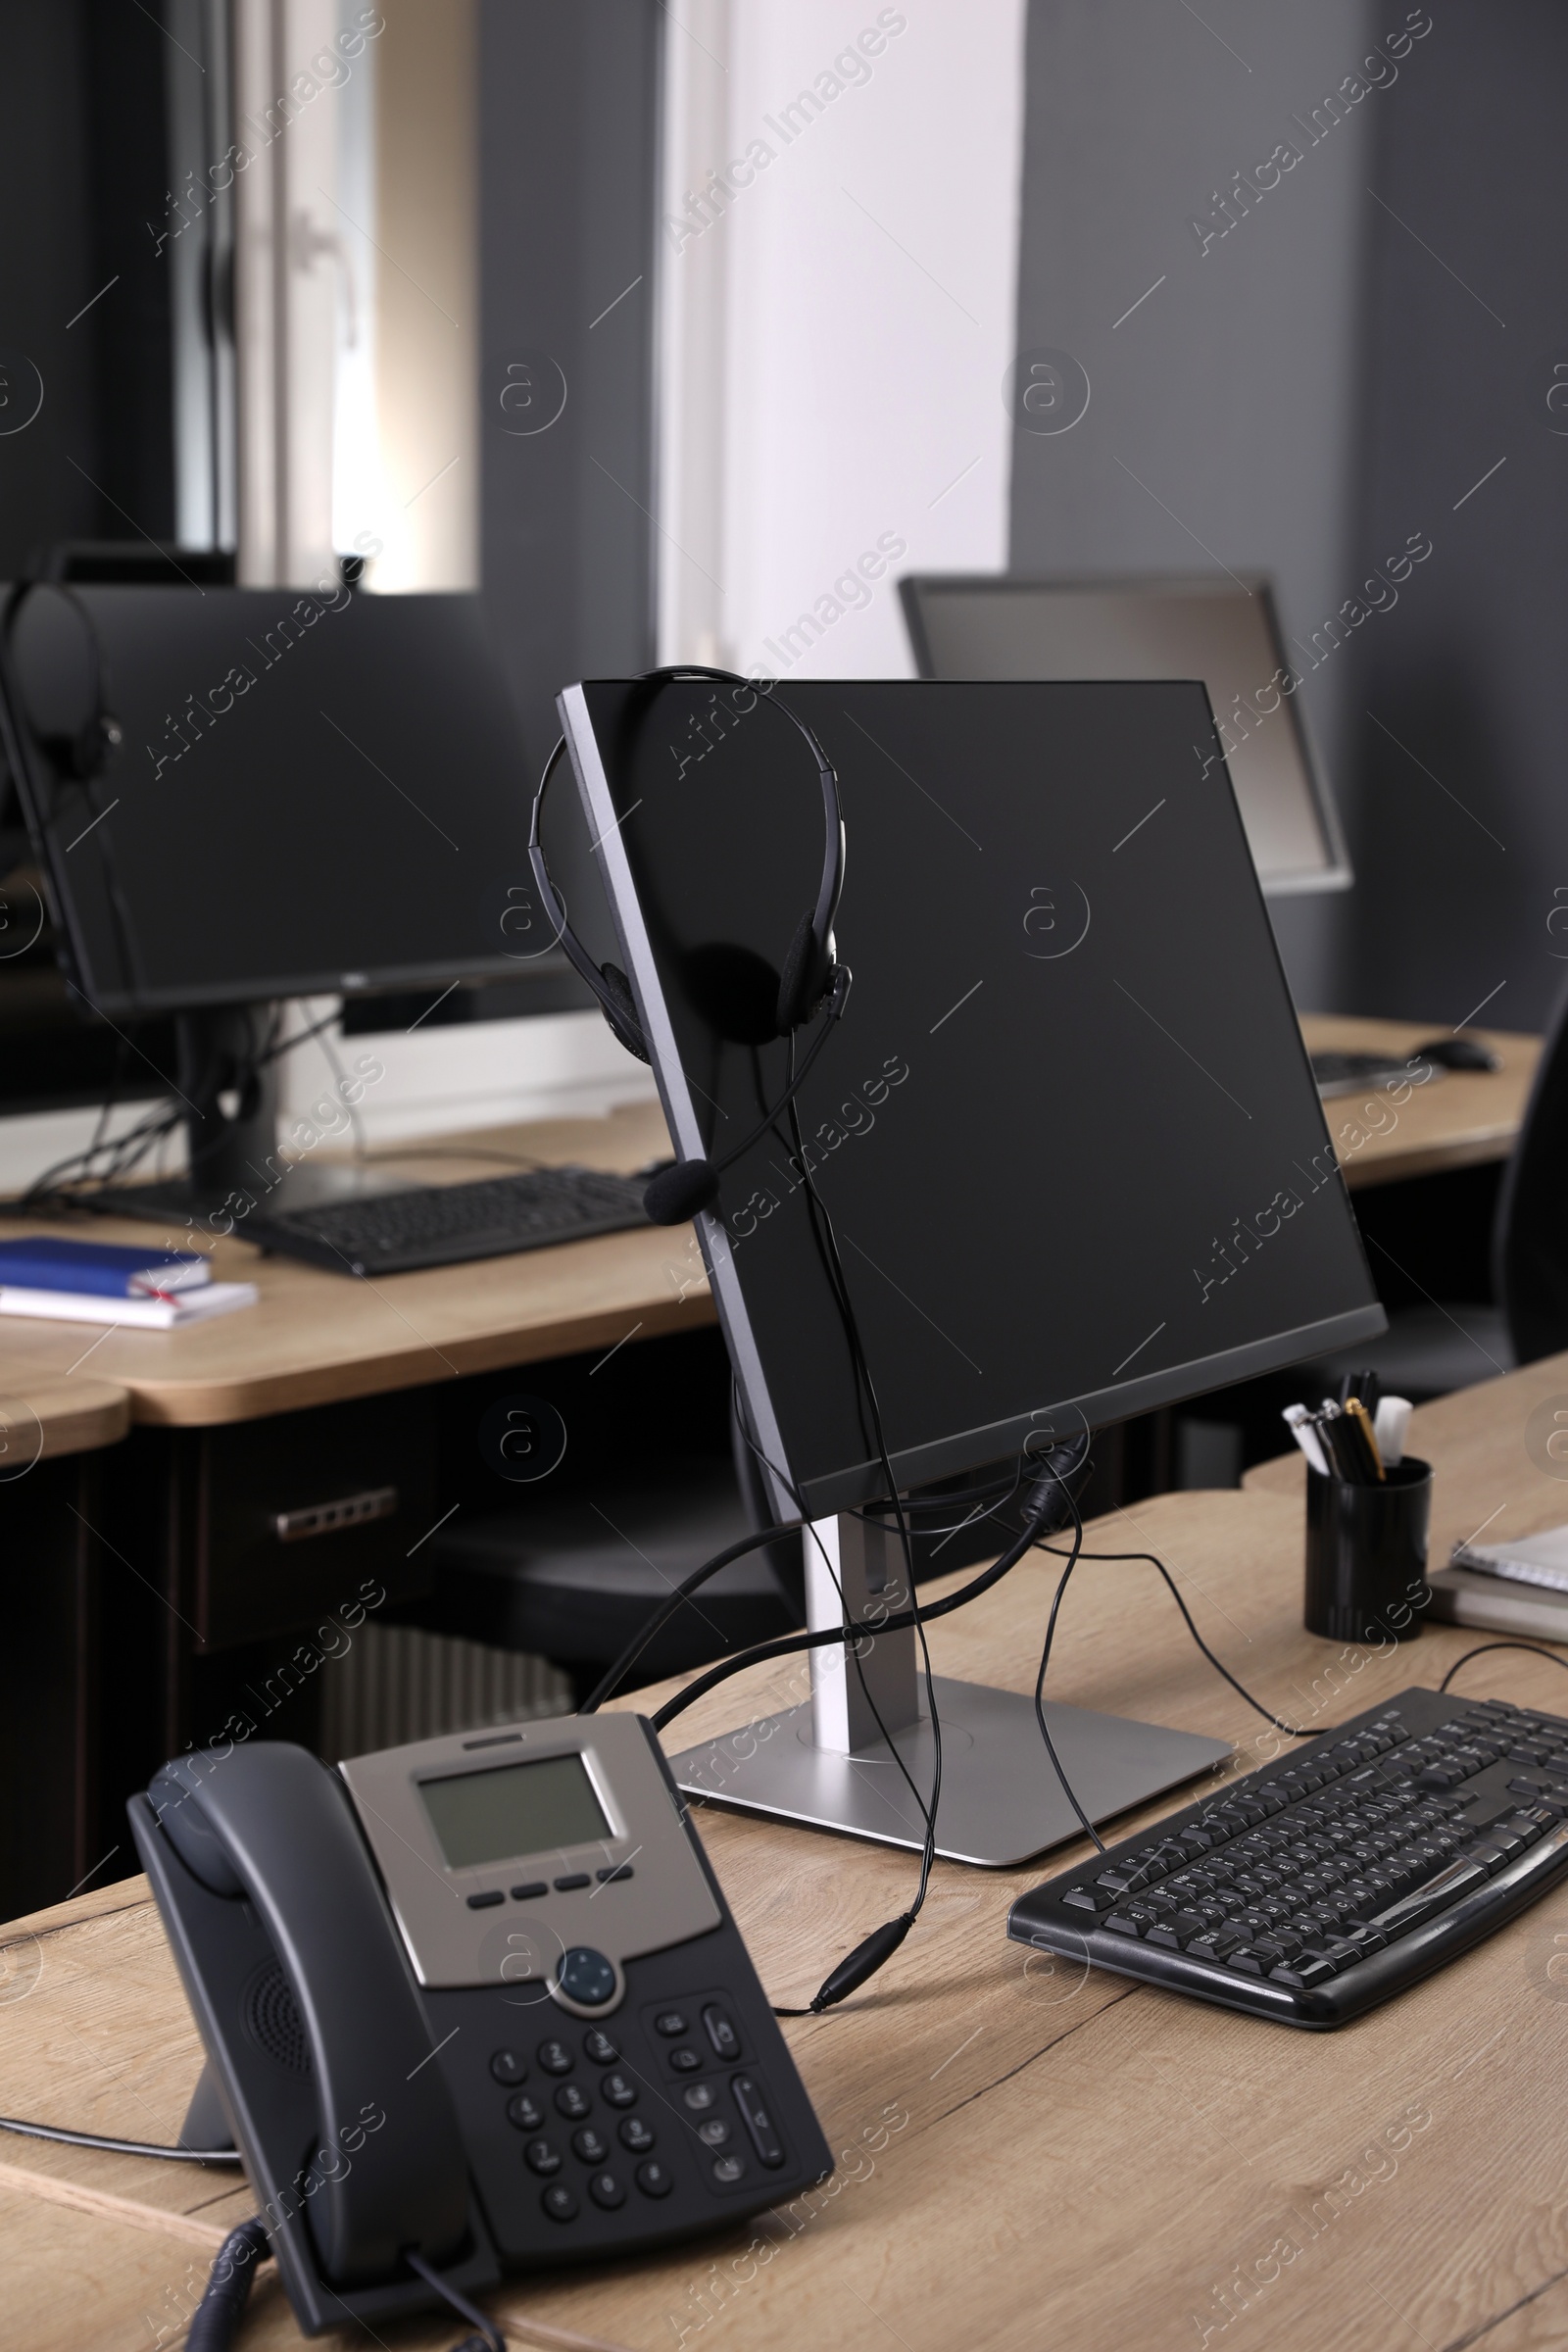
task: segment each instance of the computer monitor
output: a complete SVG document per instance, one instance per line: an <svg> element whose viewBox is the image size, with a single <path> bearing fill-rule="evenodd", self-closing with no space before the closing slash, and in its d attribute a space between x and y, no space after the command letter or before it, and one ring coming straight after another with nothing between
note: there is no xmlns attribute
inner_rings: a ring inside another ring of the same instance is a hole
<svg viewBox="0 0 1568 2352"><path fill-rule="evenodd" d="M943 1478L1374 1335L1383 1325L1222 759L1201 684L810 682L773 689L816 732L839 775L849 850L836 944L854 977L847 1009L799 1097L801 1132L836 1237L900 1487ZM672 1137L682 1157L718 1153L745 1135L786 1082L788 1045L752 1042L770 974L714 1004L715 949L778 970L820 878L822 797L807 747L781 711L713 684L591 681L562 697L563 722ZM782 1117L727 1173L698 1235L751 1427L780 1514L823 1522L844 1583L903 1575L875 1530L852 1514L886 1490L788 1121ZM835 1693L817 1692L815 1740L780 1737L748 1760L679 1760L683 1786L918 1844L920 1828L888 1769L867 1811L865 1751L840 1663ZM1013 1695L949 1687L971 1765L945 1754L941 1850L1015 1862L1073 1826L1036 1763L1042 1746L1027 1699L1004 1769L975 1715ZM1159 1740L1117 1722L1079 1762L1090 1804L1112 1811L1162 1785ZM909 1637L878 1638L873 1675L902 1679L907 1737L920 1741Z"/></svg>
<svg viewBox="0 0 1568 2352"><path fill-rule="evenodd" d="M71 980L84 1009L123 1032L148 1015L180 1016L180 1067L165 1076L203 1112L191 1132L198 1192L218 1195L268 1160L275 1139L269 1104L224 1127L214 1098L246 1087L246 1066L275 1000L324 993L346 998L529 979L542 988L541 1010L583 1000L550 930L537 916L526 847L532 789L521 730L474 596L373 596L328 581L313 591L41 582L9 592L3 642L3 742L66 945ZM169 1189L122 1205L166 1215ZM126 1085L150 1084L132 1054Z"/></svg>
<svg viewBox="0 0 1568 2352"><path fill-rule="evenodd" d="M1269 581L1257 576L1235 582L1204 577L1034 579L1001 575L911 575L898 584L919 674L927 679L1201 679L1207 687L1251 853L1265 895L1276 896L1348 887L1353 878L1340 824L1297 688L1317 658L1287 655Z"/></svg>

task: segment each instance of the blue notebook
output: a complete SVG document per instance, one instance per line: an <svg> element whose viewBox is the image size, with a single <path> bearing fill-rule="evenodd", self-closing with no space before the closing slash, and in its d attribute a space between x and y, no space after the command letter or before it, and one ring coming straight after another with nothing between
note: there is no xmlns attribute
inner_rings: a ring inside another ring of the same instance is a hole
<svg viewBox="0 0 1568 2352"><path fill-rule="evenodd" d="M38 1235L0 1244L0 1287L129 1298L182 1292L210 1282L211 1266L204 1254L93 1243Z"/></svg>

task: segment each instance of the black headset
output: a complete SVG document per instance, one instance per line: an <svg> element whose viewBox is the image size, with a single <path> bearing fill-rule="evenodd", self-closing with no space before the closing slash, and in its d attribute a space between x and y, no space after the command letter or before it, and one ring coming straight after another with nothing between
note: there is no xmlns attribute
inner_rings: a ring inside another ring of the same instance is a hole
<svg viewBox="0 0 1568 2352"><path fill-rule="evenodd" d="M824 858L815 907L802 915L787 952L781 977L753 950L717 942L687 953L686 978L700 1008L723 1037L754 1046L792 1035L810 1020L826 1000L828 1018L784 1091L753 1131L719 1159L679 1160L652 1180L643 1196L646 1209L656 1224L679 1224L714 1203L721 1172L745 1153L794 1099L847 1003L852 975L836 958L832 927L843 886L846 849L837 776L810 726L781 703L775 705L801 734L819 771L825 821ZM534 801L529 839L529 858L542 899L558 927L559 943L599 1003L613 1035L627 1051L646 1062L652 1058L626 974L614 963L597 964L570 928L564 900L551 878L541 840L542 810L551 776L566 745L563 735L549 755ZM760 684L724 669L683 664L645 672L638 683L653 686L685 680L726 683L757 699L764 690Z"/></svg>
<svg viewBox="0 0 1568 2352"><path fill-rule="evenodd" d="M31 581L19 584L8 601L3 627L8 644L25 601L43 587L60 596L80 621L88 652L91 710L74 732L46 734L34 730L35 739L59 773L72 780L91 784L122 742L122 724L108 710L102 653L96 629L83 605L67 583L56 581Z"/></svg>

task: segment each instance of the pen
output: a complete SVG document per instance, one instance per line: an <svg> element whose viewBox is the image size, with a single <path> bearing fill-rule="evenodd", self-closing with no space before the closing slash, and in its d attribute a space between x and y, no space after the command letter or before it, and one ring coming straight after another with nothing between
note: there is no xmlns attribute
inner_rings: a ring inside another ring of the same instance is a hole
<svg viewBox="0 0 1568 2352"><path fill-rule="evenodd" d="M1325 1478L1333 1474L1312 1415L1302 1403L1285 1407L1283 1416L1296 1442L1312 1469Z"/></svg>
<svg viewBox="0 0 1568 2352"><path fill-rule="evenodd" d="M1359 1396L1351 1396L1345 1409L1345 1416L1354 1429L1357 1438L1368 1453L1377 1482L1386 1481L1386 1472L1377 1445L1373 1422L1366 1405Z"/></svg>

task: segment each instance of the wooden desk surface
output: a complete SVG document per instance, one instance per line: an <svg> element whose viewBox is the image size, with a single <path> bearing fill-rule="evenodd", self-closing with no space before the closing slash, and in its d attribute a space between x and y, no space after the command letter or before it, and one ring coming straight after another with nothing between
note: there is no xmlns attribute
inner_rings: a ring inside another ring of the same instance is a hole
<svg viewBox="0 0 1568 2352"><path fill-rule="evenodd" d="M770 2352L808 2346L1038 2352L1042 2345L1342 2352L1353 2344L1525 2352L1568 2339L1568 2211L1560 2116L1568 2086L1568 1886L1413 1991L1335 2035L1300 2034L1082 1971L1005 1941L1006 1905L1046 1868L992 1875L939 1864L922 1923L873 1984L831 2016L785 2026L840 2165L824 2190L708 2241L592 2277L516 2279L495 2299L516 2342ZM134 1880L18 1924L0 1937L0 2112L154 2138L174 2132L199 2065L199 2047L155 1913ZM221 2232L249 2207L246 2192L186 2169L11 2139L0 2141L0 2232L13 2341L100 2352L173 2342ZM1207 1640L1277 1711L1327 1726L1416 1682L1432 1686L1474 1638L1444 1627L1383 1658L1316 1641L1300 1631L1301 1507L1271 1472L1242 1493L1170 1494L1095 1527L1093 1547L1150 1544L1168 1560ZM908 1900L913 1864L904 1855L709 1810L702 1831L772 1997L800 2002L855 1940ZM1053 1685L1058 1697L1255 1742L1261 1726L1202 1662L1147 1564L1083 1565L1065 1606ZM1412 1440L1437 1462L1439 1543L1504 1500L1520 1529L1565 1516L1563 1488L1533 1469L1518 1438L1532 1405L1568 1385L1565 1356L1420 1411ZM1026 1689L1057 1567L1038 1556L974 1607L931 1630L937 1668ZM801 1688L794 1660L715 1692L680 1723L681 1741L732 1727ZM1466 1669L1461 1690L1564 1708L1556 1665L1510 1652ZM299 2343L271 2271L263 2272L241 2352ZM440 2322L397 2332L399 2352L445 2352L460 2328Z"/></svg>
<svg viewBox="0 0 1568 2352"><path fill-rule="evenodd" d="M0 1325L0 1414L8 1396L72 1422L62 1405L87 1380L125 1391L132 1421L210 1426L396 1390L694 1327L715 1319L694 1235L684 1229L626 1233L503 1258L356 1282L283 1258L267 1258L237 1238L216 1244L215 1275L258 1282L260 1305L210 1325L164 1333L94 1330L87 1326L5 1319ZM1351 1189L1507 1155L1518 1127L1540 1047L1534 1038L1486 1032L1505 1062L1497 1074L1446 1074L1397 1105L1385 1096L1341 1099L1324 1106ZM411 1181L452 1181L496 1172L485 1150L628 1171L668 1149L660 1108L647 1102L599 1118L544 1122L446 1141L437 1152L395 1162ZM1432 1026L1303 1015L1308 1048L1410 1052ZM155 1227L96 1219L86 1231L103 1240L147 1240ZM29 1229L28 1223L0 1219L0 1239Z"/></svg>
<svg viewBox="0 0 1568 2352"><path fill-rule="evenodd" d="M0 1393L28 1398L90 1379L123 1388L135 1422L213 1425L398 1390L457 1376L614 1345L625 1338L683 1330L715 1319L694 1235L686 1229L629 1231L521 1254L388 1277L353 1281L283 1257L267 1257L237 1238L215 1244L214 1276L259 1284L259 1305L210 1323L168 1332L98 1330L84 1325L6 1318L0 1325ZM448 1142L427 1155L376 1161L413 1182L453 1182L499 1172L488 1151L629 1171L669 1148L659 1105L639 1103L602 1118L549 1121ZM81 1228L92 1239L132 1242L165 1239L153 1225L96 1218ZM0 1221L0 1239L35 1228L14 1219Z"/></svg>
<svg viewBox="0 0 1568 2352"><path fill-rule="evenodd" d="M1358 1189L1507 1157L1519 1129L1542 1046L1537 1037L1489 1030L1468 1032L1492 1046L1503 1065L1495 1072L1444 1072L1439 1079L1411 1089L1403 1104L1383 1089L1325 1102L1324 1114L1349 1190ZM1299 1020L1308 1051L1388 1052L1407 1057L1417 1045L1445 1033L1444 1025L1305 1014Z"/></svg>

